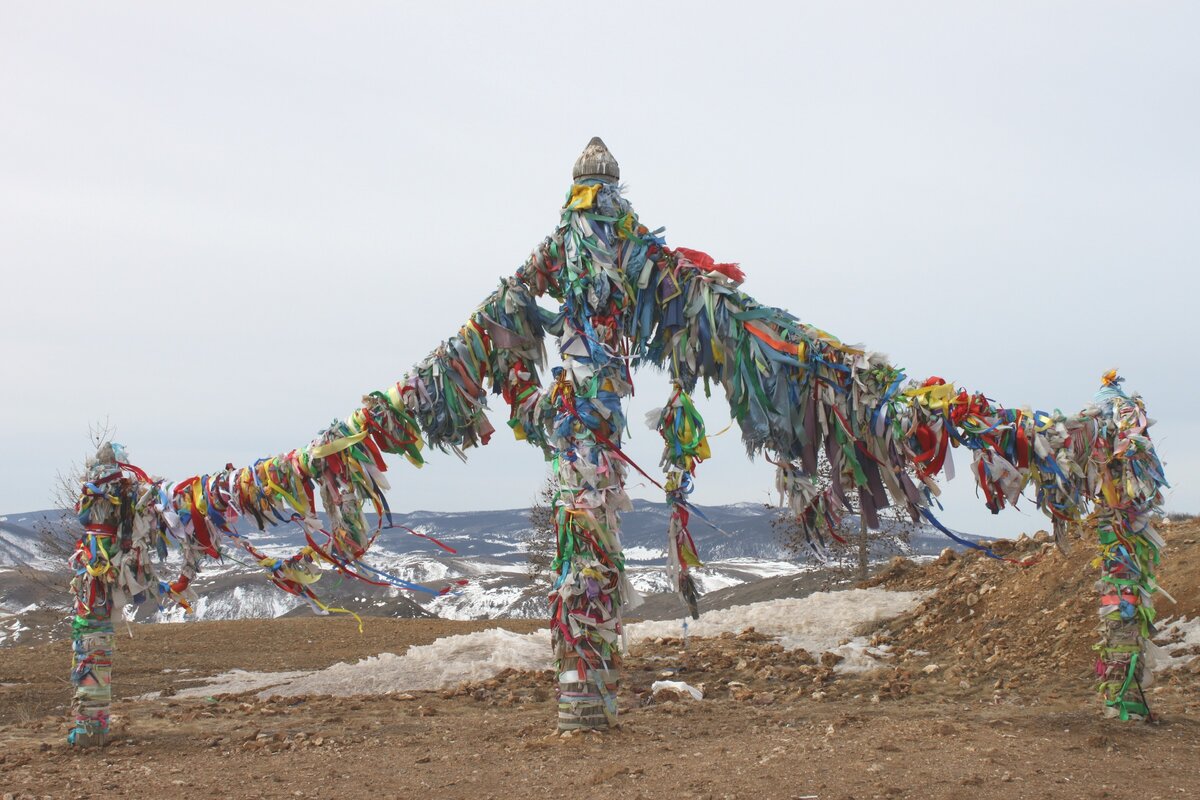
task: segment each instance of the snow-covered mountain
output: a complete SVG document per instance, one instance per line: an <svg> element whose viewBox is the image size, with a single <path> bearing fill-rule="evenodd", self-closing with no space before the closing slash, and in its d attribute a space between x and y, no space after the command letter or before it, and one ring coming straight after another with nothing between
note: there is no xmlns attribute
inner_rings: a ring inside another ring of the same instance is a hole
<svg viewBox="0 0 1200 800"><path fill-rule="evenodd" d="M418 511L393 515L394 527L383 530L367 559L371 567L434 590L431 594L374 586L328 574L318 585L318 592L327 601L362 614L408 617L437 616L456 619L546 616L545 589L530 582L527 566L529 532L528 509L454 512ZM778 512L752 502L703 508L693 516L690 528L706 567L695 573L701 592L712 592L767 578L778 578L821 568L814 558L789 551L770 523ZM57 512L44 511L0 517L0 620L34 609L60 608L66 613L65 595L46 588L64 582L61 555L52 554L35 528L57 518ZM265 618L310 611L307 606L269 584L260 569L231 559L207 565L194 584L200 597L192 616L197 619ZM636 588L649 595L670 591L665 569L666 530L670 512L667 504L636 500L632 511L622 516L622 536L630 579ZM249 535L256 547L268 555L289 555L305 544L299 526L282 526ZM937 553L952 542L933 530L921 529L910 535L909 551L916 555ZM183 621L183 610L141 607L131 617L143 621ZM451 554L403 529L409 528L435 538L457 551ZM468 582L445 595L435 592L462 578ZM893 554L880 544L872 558L881 559Z"/></svg>
<svg viewBox="0 0 1200 800"><path fill-rule="evenodd" d="M43 519L58 519L58 512L36 512L18 517L0 517L0 568L24 566L36 569L53 570L60 568L61 563L50 554L34 526Z"/></svg>

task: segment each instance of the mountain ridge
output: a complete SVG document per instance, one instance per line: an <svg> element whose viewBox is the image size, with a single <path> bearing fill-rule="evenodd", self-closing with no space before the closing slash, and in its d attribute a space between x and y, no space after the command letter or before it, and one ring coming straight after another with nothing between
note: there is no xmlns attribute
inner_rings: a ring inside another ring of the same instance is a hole
<svg viewBox="0 0 1200 800"><path fill-rule="evenodd" d="M434 616L453 619L546 616L546 583L531 581L527 561L531 526L528 507L475 511L414 511L393 513L367 559L372 567L437 591L462 578L469 582L444 594L421 594L326 575L316 589L323 599L360 614L411 618ZM825 570L817 555L788 548L772 524L780 510L748 502L720 506L702 506L692 516L690 529L706 567L693 572L702 594L720 591L766 579L781 587L816 584L819 578L791 581L787 578ZM44 586L55 579L65 583L65 559L46 550L36 526L59 516L56 510L42 510L0 517L0 615L35 609L65 609L66 595L56 596ZM311 612L302 601L270 585L261 569L228 560L205 562L194 583L199 598L190 619L265 618ZM631 582L641 592L655 599L645 609L670 616L674 611L666 569L666 534L671 508L665 503L638 499L622 517L621 537ZM290 555L306 544L300 527L291 523L248 533L256 548L270 556ZM957 544L926 526L913 529L904 553L929 557ZM176 622L186 619L182 610L142 606L126 615L133 621ZM885 541L872 540L870 560L877 564L897 553ZM457 552L445 552L426 539L404 532L405 526L439 540ZM850 535L857 531L857 518L851 515L843 523ZM25 566L44 578L32 582ZM171 573L170 558L164 573Z"/></svg>

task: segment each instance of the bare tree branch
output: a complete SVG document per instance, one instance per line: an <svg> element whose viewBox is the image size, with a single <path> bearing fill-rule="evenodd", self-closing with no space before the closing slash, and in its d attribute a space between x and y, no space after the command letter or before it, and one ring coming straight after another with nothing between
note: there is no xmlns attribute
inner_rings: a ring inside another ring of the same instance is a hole
<svg viewBox="0 0 1200 800"><path fill-rule="evenodd" d="M69 605L67 594L71 576L68 562L83 532L76 516L76 506L86 469L78 463L73 463L63 470L58 471L51 487L50 496L54 509L32 525L37 537L37 544L43 555L60 566L49 570L35 568L31 565L23 565L17 568L18 574L36 584L51 590L64 598L64 605ZM115 429L106 418L89 424L87 437L92 449L89 457L110 441Z"/></svg>
<svg viewBox="0 0 1200 800"><path fill-rule="evenodd" d="M557 555L557 534L555 526L555 503L557 488L552 476L548 476L537 498L530 507L528 517L530 525L524 536L526 548L526 569L529 582L535 586L542 586L548 590L553 580L551 566Z"/></svg>
<svg viewBox="0 0 1200 800"><path fill-rule="evenodd" d="M892 505L879 511L880 530L869 530L862 522L856 492L846 492L851 515L842 521L842 526L838 533L845 541L841 543L831 537L826 543L826 588L853 580L864 580L868 574L871 551L903 555L911 552L910 543L912 534L921 527L912 521L905 509ZM798 559L807 560L816 558L797 520L787 512L779 514L770 522L785 549ZM818 488L823 491L829 487L835 478L829 462L821 452L816 479Z"/></svg>

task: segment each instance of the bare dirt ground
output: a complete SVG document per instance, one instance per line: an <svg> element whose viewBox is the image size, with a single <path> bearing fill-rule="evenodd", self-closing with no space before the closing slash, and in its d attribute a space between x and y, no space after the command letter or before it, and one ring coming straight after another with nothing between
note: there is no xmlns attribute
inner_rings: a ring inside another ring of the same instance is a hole
<svg viewBox="0 0 1200 800"><path fill-rule="evenodd" d="M879 627L872 636L896 652L886 667L864 675L836 674L832 658L789 652L755 632L704 640L664 639L634 647L625 666L620 729L601 735L555 736L551 673L510 673L452 689L381 697L256 699L253 695L135 701L135 696L193 685L197 679L236 667L257 670L313 669L499 624L368 618L364 635L347 619L323 618L144 626L118 643L112 744L100 750L76 753L66 748L69 652L64 641L0 649L0 792L13 797L332 797L541 798L619 793L626 798L1167 798L1200 796L1200 659L1161 675L1148 696L1159 723L1123 723L1103 718L1090 689L1094 617L1092 548L1080 540L1066 557L1034 539L1014 546L1020 556L1043 555L1039 564L1023 569L973 556L947 556L923 568L899 562L873 581L891 588L941 588L913 612ZM1161 579L1180 604L1158 600L1161 617L1200 614L1200 524L1173 525ZM650 698L649 683L666 673L705 689L705 700ZM517 632L532 630L537 622L498 623Z"/></svg>

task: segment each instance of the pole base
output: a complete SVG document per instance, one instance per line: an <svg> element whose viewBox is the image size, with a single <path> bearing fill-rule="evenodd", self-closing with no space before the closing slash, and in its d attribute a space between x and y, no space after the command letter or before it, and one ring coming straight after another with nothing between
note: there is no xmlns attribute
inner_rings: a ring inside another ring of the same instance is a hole
<svg viewBox="0 0 1200 800"><path fill-rule="evenodd" d="M76 729L68 737L68 743L71 747L83 749L102 747L106 746L108 742L108 736L107 732L99 731L92 732L85 730Z"/></svg>
<svg viewBox="0 0 1200 800"><path fill-rule="evenodd" d="M580 730L606 730L617 727L617 694L619 674L617 670L607 670L591 669L582 678L578 671L571 670L560 673L558 697L558 730L562 732Z"/></svg>

